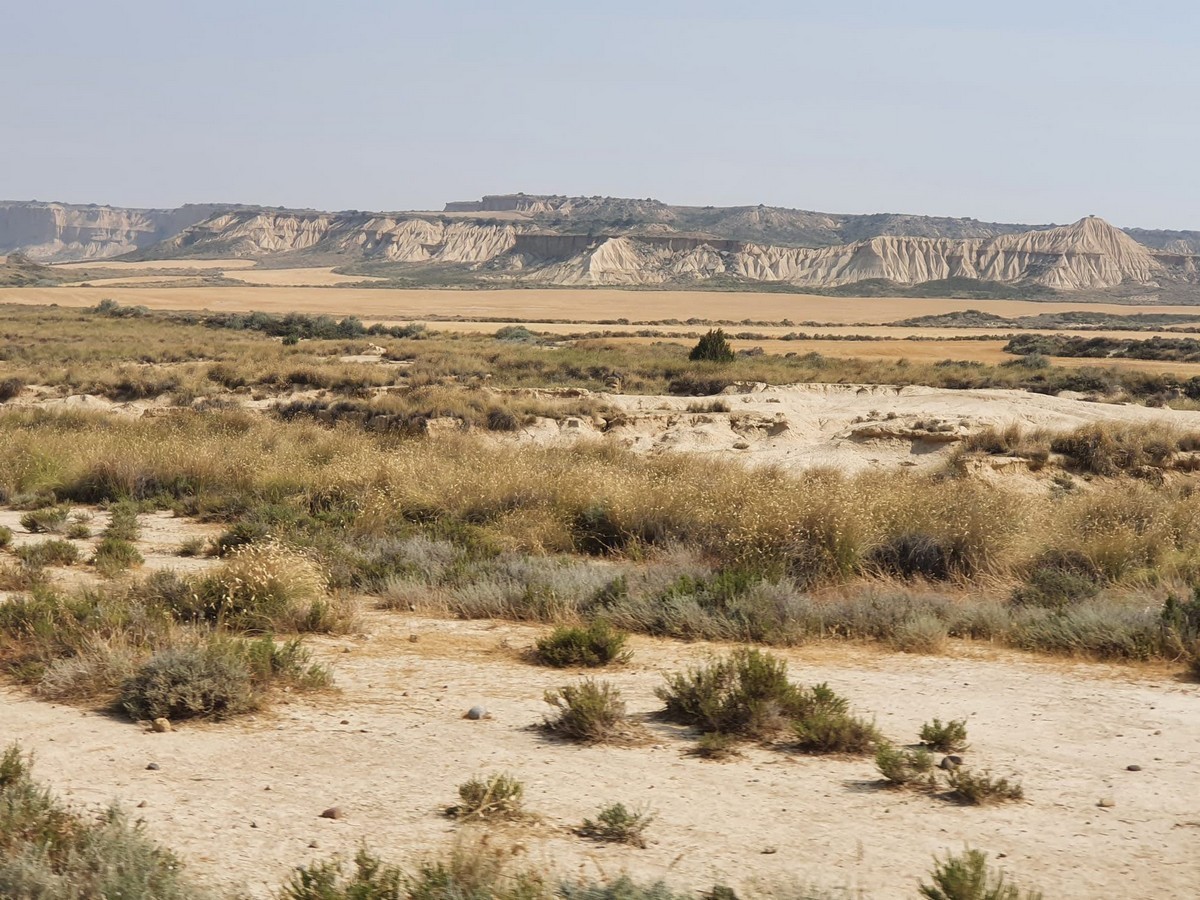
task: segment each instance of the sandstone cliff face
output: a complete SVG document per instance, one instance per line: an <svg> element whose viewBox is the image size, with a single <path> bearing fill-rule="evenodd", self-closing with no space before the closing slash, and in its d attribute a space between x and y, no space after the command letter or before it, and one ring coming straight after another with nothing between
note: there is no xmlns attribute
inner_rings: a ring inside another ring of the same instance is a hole
<svg viewBox="0 0 1200 900"><path fill-rule="evenodd" d="M248 211L215 215L142 254L148 258L163 256L251 257L311 253L342 255L354 259L373 259L409 263L478 263L490 260L512 249L521 227L505 223L483 224L466 221L350 214Z"/></svg>
<svg viewBox="0 0 1200 900"><path fill-rule="evenodd" d="M451 267L455 278L495 284L518 282L566 285L646 285L773 282L809 289L843 288L862 282L906 286L955 278L1066 291L1103 290L1127 286L1200 285L1200 233L1135 231L1140 241L1092 216L1069 226L1029 228L976 221L901 215L841 216L771 207L678 207L652 200L515 194L451 205L451 214L336 213L239 207L184 207L177 210L146 210L47 203L0 203L0 253L19 251L39 262L105 258L125 254L144 260L172 257L270 257L280 261L311 258L378 261L403 267L409 281L424 266Z"/></svg>
<svg viewBox="0 0 1200 900"><path fill-rule="evenodd" d="M1111 288L1125 284L1153 286L1163 279L1194 280L1197 267L1194 256L1155 254L1117 229L1096 218L1087 218L1071 226L984 239L954 240L907 237L880 237L841 246L813 249L694 239L688 247L683 239L669 240L626 236L606 238L570 258L553 261L524 258L518 264L524 278L559 284L649 285L710 278L727 273L751 281L785 283L801 287L832 288L871 280L906 285L956 278L1014 284L1033 284L1064 291Z"/></svg>
<svg viewBox="0 0 1200 900"><path fill-rule="evenodd" d="M1102 220L1090 216L1070 226L964 239L893 235L826 247L795 247L691 235L657 229L648 233L601 234L555 233L523 221L346 214L242 211L216 215L143 254L233 256L333 255L351 260L370 259L419 266L433 264L468 267L481 282L523 282L563 285L654 285L700 283L718 277L749 282L773 282L814 289L836 288L867 281L909 286L950 278L1047 287L1059 291L1100 290L1126 285L1156 286L1163 281L1197 282L1197 257L1181 252L1154 252Z"/></svg>
<svg viewBox="0 0 1200 900"><path fill-rule="evenodd" d="M0 202L0 253L21 252L30 259L41 262L56 262L108 258L149 246L209 216L214 208L210 206L189 206L171 210L138 209L31 202Z"/></svg>

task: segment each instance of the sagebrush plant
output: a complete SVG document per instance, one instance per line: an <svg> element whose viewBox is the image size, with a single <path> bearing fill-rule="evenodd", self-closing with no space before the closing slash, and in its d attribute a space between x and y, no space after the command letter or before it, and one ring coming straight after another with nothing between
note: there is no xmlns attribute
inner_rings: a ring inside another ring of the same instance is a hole
<svg viewBox="0 0 1200 900"><path fill-rule="evenodd" d="M716 732L729 737L768 739L790 729L797 749L813 753L863 753L869 751L880 737L874 726L850 714L848 701L822 683L806 689L789 682L786 661L755 648L738 648L728 656L665 678L667 683L656 692L666 705L665 714L671 719L695 726L706 732Z"/></svg>
<svg viewBox="0 0 1200 900"><path fill-rule="evenodd" d="M718 732L709 732L701 735L693 748L689 752L693 755L707 759L720 760L727 760L739 755L737 738Z"/></svg>
<svg viewBox="0 0 1200 900"><path fill-rule="evenodd" d="M1004 872L990 869L987 863L987 854L982 851L968 848L961 854L949 854L945 860L935 859L935 866L931 876L932 884L920 883L920 895L927 900L1042 900L1042 893L1032 890L1023 892L1015 885L1008 882Z"/></svg>
<svg viewBox="0 0 1200 900"><path fill-rule="evenodd" d="M525 816L523 807L524 785L512 775L507 773L498 773L482 778L476 776L458 787L460 803L449 810L452 816L465 820L516 819Z"/></svg>
<svg viewBox="0 0 1200 900"><path fill-rule="evenodd" d="M1022 785L1005 777L998 777L985 770L977 772L965 767L960 767L951 770L946 774L951 798L967 805L982 805L1021 800L1025 797Z"/></svg>
<svg viewBox="0 0 1200 900"><path fill-rule="evenodd" d="M589 743L602 743L629 736L625 704L618 689L610 683L589 678L544 694L544 700L556 710L556 716L546 718L544 725L549 732L567 739Z"/></svg>
<svg viewBox="0 0 1200 900"><path fill-rule="evenodd" d="M258 709L271 690L281 686L304 690L325 687L330 681L328 670L312 663L307 650L296 640L279 645L268 635L252 642L215 635L205 640L168 648L150 656L122 685L118 705L133 719L225 718Z"/></svg>
<svg viewBox="0 0 1200 900"><path fill-rule="evenodd" d="M603 619L598 619L584 626L560 626L547 636L537 640L534 655L535 660L541 664L556 667L597 667L628 662L632 655L631 651L624 649L629 635L616 629Z"/></svg>
<svg viewBox="0 0 1200 900"><path fill-rule="evenodd" d="M280 894L280 900L551 900L559 894L544 876L528 868L513 868L513 857L517 851L494 845L485 838L458 841L447 852L421 862L410 872L385 862L364 847L356 853L352 870L347 873L342 861L336 858L298 868L288 880Z"/></svg>
<svg viewBox="0 0 1200 900"><path fill-rule="evenodd" d="M38 898L70 900L97 897L130 900L201 900L211 894L189 878L180 860L149 837L141 825L134 823L116 806L94 815L68 808L32 778L31 760L13 743L0 758L0 896L8 898Z"/></svg>
<svg viewBox="0 0 1200 900"><path fill-rule="evenodd" d="M920 742L931 749L944 753L961 753L968 749L967 737L966 720L951 720L943 724L937 717L922 725L919 734Z"/></svg>
<svg viewBox="0 0 1200 900"><path fill-rule="evenodd" d="M803 752L819 754L866 754L872 752L882 737L874 724L840 709L818 707L807 712L794 722L795 746Z"/></svg>
<svg viewBox="0 0 1200 900"><path fill-rule="evenodd" d="M930 752L922 748L915 749L899 748L885 740L877 746L875 757L876 767L889 785L897 787L904 787L933 790L937 787L934 759Z"/></svg>
<svg viewBox="0 0 1200 900"><path fill-rule="evenodd" d="M581 835L600 841L627 844L641 848L646 848L645 831L653 821L655 816L649 809L631 810L622 803L615 803L602 808L598 813L595 820L585 818L581 826L578 830Z"/></svg>
<svg viewBox="0 0 1200 900"><path fill-rule="evenodd" d="M106 534L95 549L92 562L98 573L106 577L114 577L131 568L142 565L145 561L135 544L127 540Z"/></svg>
<svg viewBox="0 0 1200 900"><path fill-rule="evenodd" d="M104 531L104 537L130 542L136 541L140 534L140 524L138 518L138 504L125 500L110 505L108 510L109 514L109 522Z"/></svg>
<svg viewBox="0 0 1200 900"><path fill-rule="evenodd" d="M31 533L60 533L65 530L71 510L69 505L59 505L35 509L23 514L19 520L22 528Z"/></svg>
<svg viewBox="0 0 1200 900"><path fill-rule="evenodd" d="M25 544L14 551L16 557L28 566L36 568L46 566L70 566L79 561L80 553L78 547L68 541L57 539L53 539L35 543Z"/></svg>
<svg viewBox="0 0 1200 900"><path fill-rule="evenodd" d="M13 533L11 529L6 526L0 526L0 549L8 548L12 541Z"/></svg>

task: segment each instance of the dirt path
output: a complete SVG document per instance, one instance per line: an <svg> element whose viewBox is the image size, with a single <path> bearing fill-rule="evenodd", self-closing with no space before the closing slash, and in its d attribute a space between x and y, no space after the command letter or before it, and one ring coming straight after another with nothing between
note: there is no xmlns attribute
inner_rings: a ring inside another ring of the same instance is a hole
<svg viewBox="0 0 1200 900"><path fill-rule="evenodd" d="M576 676L526 665L514 650L531 643L538 630L509 624L447 621L371 611L365 619L372 637L320 640L317 652L335 666L340 693L285 704L270 714L158 735L103 715L35 701L12 689L0 691L0 732L37 753L36 773L76 803L136 806L153 834L181 853L201 875L225 888L267 898L292 866L367 845L400 862L445 847L457 829L439 811L455 800L455 787L473 775L509 769L527 784L527 804L544 822L506 833L525 847L525 861L567 875L663 878L679 889L782 880L860 889L873 898L912 897L933 856L969 845L990 851L1014 876L1062 900L1106 896L1194 897L1200 869L1200 689L1165 672L1049 661L968 647L959 658L889 655L855 647L817 646L788 653L797 681L828 681L897 741L912 741L929 718L968 717L972 763L1024 781L1027 801L993 808L960 807L935 798L880 790L871 760L810 757L756 748L729 764L703 761L685 754L693 739L684 731L650 721L651 742L632 748L583 748L550 742L531 729L546 713L541 693ZM660 707L653 693L664 672L703 657L712 646L637 638L634 663L611 675L638 716ZM589 844L568 831L601 805L615 801L650 805L656 813L647 850ZM475 703L485 703L494 717L477 723L460 718ZM346 812L342 820L319 819L319 812L336 803Z"/></svg>

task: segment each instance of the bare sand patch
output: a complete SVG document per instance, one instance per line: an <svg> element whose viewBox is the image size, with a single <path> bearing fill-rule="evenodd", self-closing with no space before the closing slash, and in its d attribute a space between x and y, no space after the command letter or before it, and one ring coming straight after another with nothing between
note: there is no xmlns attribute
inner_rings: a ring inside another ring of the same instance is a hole
<svg viewBox="0 0 1200 900"><path fill-rule="evenodd" d="M844 472L905 467L929 469L943 465L961 439L989 427L1016 424L1027 430L1067 431L1098 421L1165 425L1183 432L1200 432L1200 412L1096 402L1003 389L954 390L916 386L813 384L774 386L746 384L716 398L599 394L597 399L619 411L620 417L602 430L595 423L581 418L543 419L514 433L495 435L494 440L546 444L608 440L636 452L651 454L682 451L738 459L753 465L773 465L796 470L831 467ZM1025 465L1003 468L1006 475L1028 475Z"/></svg>
<svg viewBox="0 0 1200 900"><path fill-rule="evenodd" d="M654 742L634 748L580 747L551 742L529 729L548 712L541 693L574 679L574 674L525 665L507 648L528 645L539 631L518 625L438 620L373 611L366 616L373 638L315 641L316 654L334 666L340 694L291 701L271 714L155 735L116 719L32 700L12 689L0 690L0 718L37 756L37 774L76 804L137 806L149 829L207 879L255 897L270 897L292 866L338 853L350 858L362 842L401 862L444 848L458 829L441 814L462 782L475 775L508 770L526 783L527 806L544 822L504 833L525 847L523 861L569 875L664 879L680 889L792 879L861 890L879 899L910 897L935 856L969 845L990 850L1014 876L1064 900L1106 896L1117 884L1136 885L1139 896L1190 897L1194 892L1200 770L1192 763L1200 725L1194 713L1200 687L1173 681L1162 672L1094 664L1053 662L966 646L957 657L917 657L831 644L785 652L797 681L827 681L896 741L913 741L922 722L965 716L972 744L968 762L1022 779L1027 800L998 808L960 807L934 798L879 789L871 760L815 757L752 747L731 763L711 763L687 756L693 734L649 720ZM634 637L634 663L610 674L637 717L661 707L652 693L665 672L702 659L713 646ZM569 833L601 803L650 804L656 814L645 851L594 844ZM479 702L493 717L472 723L461 714ZM318 817L332 804L344 809L340 821Z"/></svg>

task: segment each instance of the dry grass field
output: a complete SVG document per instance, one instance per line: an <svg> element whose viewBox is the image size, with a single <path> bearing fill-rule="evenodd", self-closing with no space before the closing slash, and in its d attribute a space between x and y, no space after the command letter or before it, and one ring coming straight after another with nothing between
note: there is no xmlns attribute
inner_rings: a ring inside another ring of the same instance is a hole
<svg viewBox="0 0 1200 900"><path fill-rule="evenodd" d="M1200 695L1200 424L1193 364L1144 359L1043 359L1003 352L1003 340L907 340L882 326L841 325L845 338L871 329L882 341L734 339L765 354L693 362L693 336L565 339L588 324L508 329L483 321L368 328L358 319L409 323L425 314L586 319L592 297L626 304L597 316L869 320L984 306L1011 315L1049 312L1049 305L819 299L821 312L782 311L796 296L543 291L450 292L271 286L160 288L104 286L0 290L0 429L0 719L35 760L33 774L76 810L66 818L8 759L0 765L0 801L25 796L0 837L0 892L106 870L86 854L121 854L127 872L195 878L220 897L344 900L349 897L590 898L912 898L938 858L977 847L1020 884L1083 900L1131 883L1145 896L1189 898L1195 886L1196 706ZM414 874L402 893L281 890L366 847ZM445 814L469 779L506 772L523 783L526 817L468 825ZM965 722L965 765L915 775L922 729L934 719ZM632 844L602 841L582 821L616 802L654 817ZM445 862L463 834L482 834L515 875L482 884L483 850ZM681 673L729 655L758 661L744 683ZM113 800L145 822L144 835L93 814ZM29 850L38 833L76 849L46 857ZM569 651L566 669L546 667L543 643ZM546 729L562 702L579 730ZM140 842L148 836L179 856L183 868ZM192 886L154 898L202 897ZM735 654L768 646L774 658Z"/></svg>
<svg viewBox="0 0 1200 900"><path fill-rule="evenodd" d="M817 321L830 324L885 323L910 317L981 308L1006 317L1065 311L1128 313L1195 312L1195 307L1156 306L1126 306L1109 303L830 297L799 294L599 289L426 290L286 288L244 289L236 287L103 290L67 287L59 288L11 288L0 290L0 302L92 306L105 296L127 305L145 305L153 309L199 309L353 315L372 320L411 320L434 316L580 321L628 319L634 321L695 318L709 320ZM178 268L233 268L223 261L175 261ZM167 267L156 262L127 264L132 267Z"/></svg>

